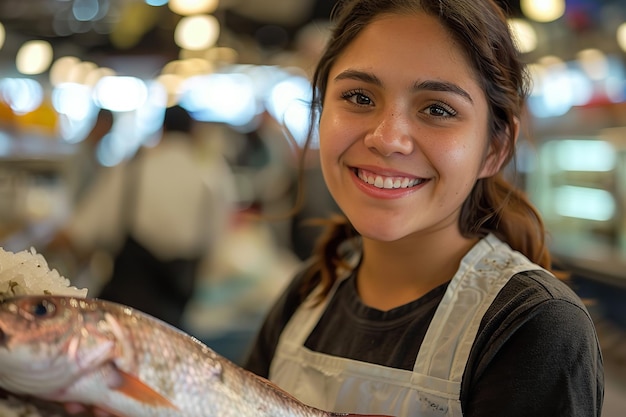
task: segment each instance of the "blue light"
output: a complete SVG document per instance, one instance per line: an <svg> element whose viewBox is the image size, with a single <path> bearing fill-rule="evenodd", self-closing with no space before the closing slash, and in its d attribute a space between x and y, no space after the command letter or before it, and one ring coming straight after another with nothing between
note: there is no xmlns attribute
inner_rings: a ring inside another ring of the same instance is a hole
<svg viewBox="0 0 626 417"><path fill-rule="evenodd" d="M94 19L99 13L100 9L99 0L75 0L72 7L72 11L75 18L79 21L90 21Z"/></svg>
<svg viewBox="0 0 626 417"><path fill-rule="evenodd" d="M169 0L145 0L146 4L150 6L156 6L154 7L162 6L167 4Z"/></svg>
<svg viewBox="0 0 626 417"><path fill-rule="evenodd" d="M244 74L215 74L193 77L187 80L185 90L180 101L181 105L193 114L195 119L206 122L224 123L240 127L249 124L259 112L254 85L251 78Z"/></svg>
<svg viewBox="0 0 626 417"><path fill-rule="evenodd" d="M44 96L43 88L40 83L32 79L26 78L6 78L0 81L0 93L4 99L16 114L27 114L37 109L42 104Z"/></svg>

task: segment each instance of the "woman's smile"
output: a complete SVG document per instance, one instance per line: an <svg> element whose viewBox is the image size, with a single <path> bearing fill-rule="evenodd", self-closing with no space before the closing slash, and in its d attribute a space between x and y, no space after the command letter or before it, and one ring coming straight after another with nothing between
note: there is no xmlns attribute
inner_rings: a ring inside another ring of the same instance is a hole
<svg viewBox="0 0 626 417"><path fill-rule="evenodd" d="M352 176L354 182L357 188L366 196L379 200L388 200L401 199L412 193L417 191L420 187L428 181L428 179L400 173L392 173L388 171L381 172L373 168L368 169L360 168L351 168Z"/></svg>
<svg viewBox="0 0 626 417"><path fill-rule="evenodd" d="M403 176L392 176L382 175L363 169L353 169L359 179L368 184L381 189L401 189L411 188L426 181L426 179Z"/></svg>

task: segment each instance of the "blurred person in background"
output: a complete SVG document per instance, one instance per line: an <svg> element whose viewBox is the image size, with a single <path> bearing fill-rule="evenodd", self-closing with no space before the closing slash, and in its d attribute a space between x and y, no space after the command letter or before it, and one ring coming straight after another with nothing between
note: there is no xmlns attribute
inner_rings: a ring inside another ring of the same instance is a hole
<svg viewBox="0 0 626 417"><path fill-rule="evenodd" d="M604 394L603 359L591 316L578 296L553 273L542 218L523 192L506 179L504 170L513 157L529 86L524 67L510 33L505 14L494 0L344 0L335 7L333 33L313 77L312 116L318 116L320 166L329 191L346 217L330 218L328 231L312 256L269 312L244 367L270 380L306 404L339 413L364 413L403 416L535 416L600 417Z"/></svg>
<svg viewBox="0 0 626 417"><path fill-rule="evenodd" d="M165 110L162 135L155 147L142 147L130 161L103 170L78 206L69 222L56 238L68 241L76 254L88 254L103 248L111 253L113 260L111 276L103 285L90 285L90 295L134 307L178 327L182 327L181 317L194 290L201 263L211 256L212 247L223 229L224 219L232 209L233 193L231 174L226 164L215 164L199 156L206 156L200 149L195 129L196 123L182 106L172 106Z"/></svg>
<svg viewBox="0 0 626 417"><path fill-rule="evenodd" d="M107 135L112 131L114 124L114 115L112 111L101 107L96 114L93 124L87 134L76 146L76 151L66 168L67 180L71 196L68 200L70 205L70 212L77 206L81 205L83 200L89 200L88 190L93 186L100 174L100 169L105 169L100 162L97 155L98 147ZM49 241L45 244L46 257L54 262L58 269L63 271L65 276L72 276L74 281L79 282L84 278L100 280L99 276L105 272L108 258L105 252L98 250L88 253L80 251L67 251L73 246L66 232L61 232L51 236Z"/></svg>
<svg viewBox="0 0 626 417"><path fill-rule="evenodd" d="M86 191L93 183L97 175L98 171L102 166L97 157L97 152L98 146L105 137L111 132L114 122L114 116L112 111L104 108L100 108L96 116L95 121L93 126L86 136L78 145L78 150L76 156L76 163L77 169L76 173L77 187L75 194L75 201L79 201L85 195Z"/></svg>

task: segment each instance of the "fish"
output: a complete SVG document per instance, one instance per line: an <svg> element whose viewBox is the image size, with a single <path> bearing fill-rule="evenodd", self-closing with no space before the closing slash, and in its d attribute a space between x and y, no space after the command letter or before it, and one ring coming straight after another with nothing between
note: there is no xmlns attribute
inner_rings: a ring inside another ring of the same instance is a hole
<svg viewBox="0 0 626 417"><path fill-rule="evenodd" d="M79 404L101 410L119 417L355 417L366 415L338 413L318 409L304 404L271 382L243 368L219 354L198 339L152 316L124 305L95 298L86 298L63 295L29 296L9 298L0 303L0 389L18 396L60 404ZM391 417L370 415L367 417Z"/></svg>

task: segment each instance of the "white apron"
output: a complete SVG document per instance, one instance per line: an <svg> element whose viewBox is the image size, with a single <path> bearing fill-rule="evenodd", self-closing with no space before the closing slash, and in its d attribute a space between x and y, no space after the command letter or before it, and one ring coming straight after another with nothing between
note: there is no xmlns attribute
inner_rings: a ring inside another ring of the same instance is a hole
<svg viewBox="0 0 626 417"><path fill-rule="evenodd" d="M310 296L296 311L281 334L268 378L304 403L324 410L345 413L358 413L421 417L462 416L460 398L461 381L469 354L477 333L482 317L498 293L513 275L523 271L543 269L490 234L477 243L463 259L457 272L450 283L427 331L412 372L310 351L304 345L307 338L317 324L334 292L322 303L312 307Z"/></svg>

